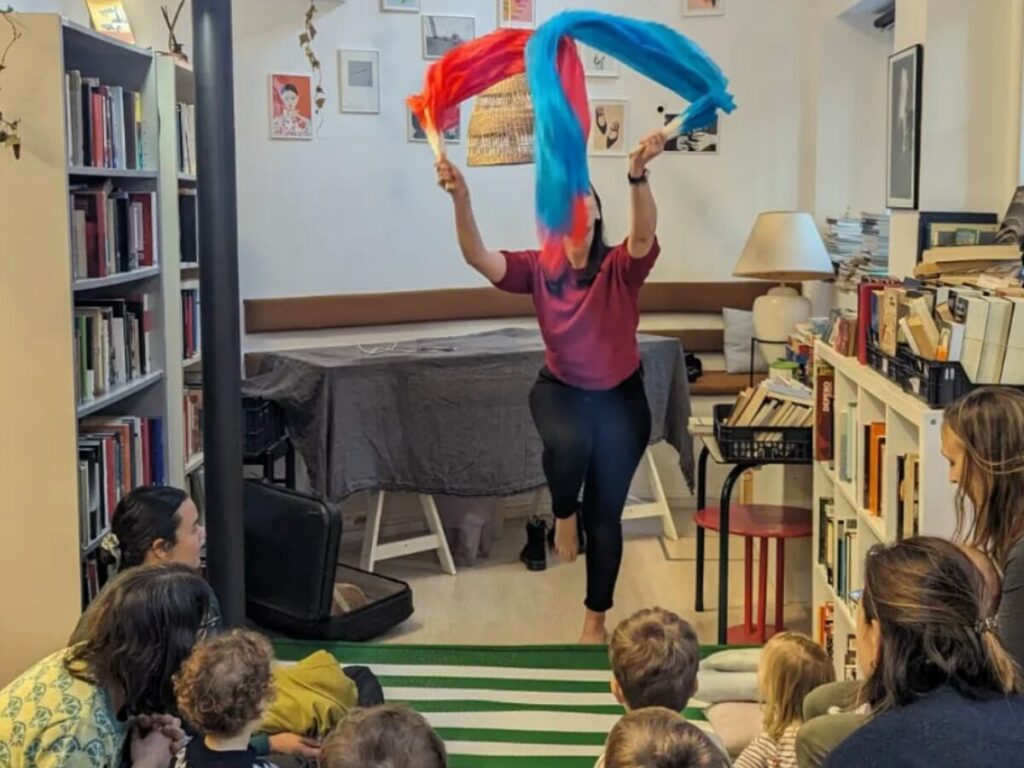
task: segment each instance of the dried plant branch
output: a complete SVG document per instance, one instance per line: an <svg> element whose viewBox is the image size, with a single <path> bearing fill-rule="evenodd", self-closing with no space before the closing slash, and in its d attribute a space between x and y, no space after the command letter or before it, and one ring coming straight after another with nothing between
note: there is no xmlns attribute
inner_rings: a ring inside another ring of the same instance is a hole
<svg viewBox="0 0 1024 768"><path fill-rule="evenodd" d="M19 130L20 120L12 118L5 117L2 106L2 101L0 101L0 145L10 146L16 159L20 159L21 141ZM7 57L14 44L21 38L22 34L18 29L10 15L14 13L13 7L0 8L0 16L10 26L12 35L0 57L0 97L2 97L2 80L7 68Z"/></svg>

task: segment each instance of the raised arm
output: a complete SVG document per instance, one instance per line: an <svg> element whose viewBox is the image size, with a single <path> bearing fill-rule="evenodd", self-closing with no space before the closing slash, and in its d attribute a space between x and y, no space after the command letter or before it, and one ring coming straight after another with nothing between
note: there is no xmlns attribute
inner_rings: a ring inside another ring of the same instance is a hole
<svg viewBox="0 0 1024 768"><path fill-rule="evenodd" d="M630 225L627 246L629 256L634 259L644 258L649 252L655 241L657 221L657 207L650 186L647 182L645 175L647 164L664 151L665 138L659 131L646 137L629 155L629 176L633 179L643 178L643 182L630 184Z"/></svg>
<svg viewBox="0 0 1024 768"><path fill-rule="evenodd" d="M480 234L472 208L468 187L461 171L445 157L436 163L438 184L452 196L456 229L459 245L466 263L493 283L500 283L505 276L507 268L505 256L499 252L487 249Z"/></svg>

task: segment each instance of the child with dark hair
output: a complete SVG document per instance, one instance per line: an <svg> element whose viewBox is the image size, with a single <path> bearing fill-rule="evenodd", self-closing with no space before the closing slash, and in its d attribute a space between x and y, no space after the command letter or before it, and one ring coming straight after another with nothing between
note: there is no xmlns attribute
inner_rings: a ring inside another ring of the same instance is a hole
<svg viewBox="0 0 1024 768"><path fill-rule="evenodd" d="M652 707L631 711L617 723L609 736L606 748L606 768L727 768L729 760L705 733L677 713L665 708Z"/></svg>
<svg viewBox="0 0 1024 768"><path fill-rule="evenodd" d="M383 705L355 711L338 725L324 741L319 760L319 768L447 768L447 754L443 743L423 716L402 705Z"/></svg>
<svg viewBox="0 0 1024 768"><path fill-rule="evenodd" d="M177 768L241 768L264 767L272 765L260 759L250 745L250 739L260 723L272 695L272 650L268 641L259 634L249 631L236 630L198 644L175 677L174 686L179 710L188 723L199 733L188 745L183 760L179 759Z"/></svg>

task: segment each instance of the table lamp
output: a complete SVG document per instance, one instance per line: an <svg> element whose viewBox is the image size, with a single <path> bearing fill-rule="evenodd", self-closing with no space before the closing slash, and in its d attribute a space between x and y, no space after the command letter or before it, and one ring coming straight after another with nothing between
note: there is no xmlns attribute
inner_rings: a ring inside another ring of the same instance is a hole
<svg viewBox="0 0 1024 768"><path fill-rule="evenodd" d="M765 358L769 363L784 355L788 337L798 324L809 319L811 311L810 301L795 289L784 284L833 278L835 273L817 227L809 213L781 211L759 213L741 255L733 271L733 276L766 280L781 283L755 301L753 308L753 324L755 337L763 342L782 342L760 344Z"/></svg>

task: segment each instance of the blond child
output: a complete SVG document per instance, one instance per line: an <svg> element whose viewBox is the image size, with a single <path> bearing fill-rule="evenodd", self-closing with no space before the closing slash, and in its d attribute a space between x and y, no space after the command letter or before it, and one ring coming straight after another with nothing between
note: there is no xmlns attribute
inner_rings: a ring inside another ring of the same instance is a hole
<svg viewBox="0 0 1024 768"><path fill-rule="evenodd" d="M447 757L444 745L423 716L402 705L383 705L355 711L344 719L325 739L319 757L319 768L432 768L447 768Z"/></svg>
<svg viewBox="0 0 1024 768"><path fill-rule="evenodd" d="M719 747L704 733L677 713L665 708L651 707L630 711L616 724L608 738L605 761L606 768L727 768L729 762Z"/></svg>
<svg viewBox="0 0 1024 768"><path fill-rule="evenodd" d="M744 750L735 763L736 768L797 768L796 737L803 720L803 702L809 692L835 680L834 666L822 647L805 635L794 632L784 632L775 636L765 645L758 672L759 689L763 707L763 732Z"/></svg>
<svg viewBox="0 0 1024 768"><path fill-rule="evenodd" d="M198 732L178 759L177 768L267 768L273 765L262 760L249 745L251 737L261 723L272 694L272 650L268 641L256 632L237 630L198 643L174 679L174 688L179 710L190 726Z"/></svg>

